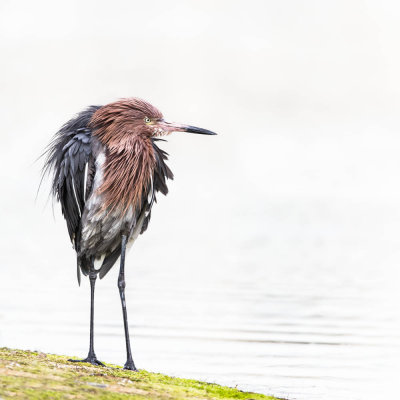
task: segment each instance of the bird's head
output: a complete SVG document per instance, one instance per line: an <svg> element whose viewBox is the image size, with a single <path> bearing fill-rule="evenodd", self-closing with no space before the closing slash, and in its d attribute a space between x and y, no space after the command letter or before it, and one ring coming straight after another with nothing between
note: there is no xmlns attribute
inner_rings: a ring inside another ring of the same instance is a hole
<svg viewBox="0 0 400 400"><path fill-rule="evenodd" d="M142 99L134 98L129 98L120 100L102 107L95 112L90 123L95 133L104 144L109 144L126 140L135 136L142 136L150 138L168 135L173 132L186 132L198 134L213 135L217 134L205 129L187 125L169 122L165 121L162 114L158 109Z"/></svg>

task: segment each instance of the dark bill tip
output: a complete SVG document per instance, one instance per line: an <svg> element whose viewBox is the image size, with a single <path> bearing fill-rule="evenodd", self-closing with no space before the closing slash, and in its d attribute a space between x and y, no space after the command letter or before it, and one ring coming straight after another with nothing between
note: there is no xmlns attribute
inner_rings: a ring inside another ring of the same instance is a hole
<svg viewBox="0 0 400 400"><path fill-rule="evenodd" d="M183 131L191 133L209 135L216 135L218 134L214 132L206 129L200 128L193 126L186 125L183 127Z"/></svg>

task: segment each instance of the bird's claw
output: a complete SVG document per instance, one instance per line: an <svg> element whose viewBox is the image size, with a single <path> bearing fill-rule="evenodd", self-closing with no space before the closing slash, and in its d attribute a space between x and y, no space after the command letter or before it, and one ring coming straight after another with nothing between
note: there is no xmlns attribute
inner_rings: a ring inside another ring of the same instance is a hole
<svg viewBox="0 0 400 400"><path fill-rule="evenodd" d="M137 371L137 368L136 368L134 363L133 360L130 360L126 362L123 369L127 370L136 371Z"/></svg>
<svg viewBox="0 0 400 400"><path fill-rule="evenodd" d="M105 366L103 363L98 360L97 360L96 356L88 356L87 358L80 360L73 359L69 359L68 361L73 362L85 363L89 363L96 366Z"/></svg>

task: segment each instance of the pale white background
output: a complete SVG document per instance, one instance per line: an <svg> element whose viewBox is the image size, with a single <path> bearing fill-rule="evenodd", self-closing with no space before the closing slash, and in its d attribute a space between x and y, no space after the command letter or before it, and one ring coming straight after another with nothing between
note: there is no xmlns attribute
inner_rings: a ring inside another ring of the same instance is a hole
<svg viewBox="0 0 400 400"><path fill-rule="evenodd" d="M400 6L394 1L114 1L0 1L1 234L0 279L0 345L84 356L87 350L89 294L87 281L77 288L74 256L58 206L46 202L49 185L46 181L35 203L42 161L34 162L62 123L89 104L104 104L121 97L140 96L160 108L167 119L199 126L219 132L217 137L175 134L162 147L170 153L170 165L176 175L167 198L159 198L148 232L137 241L128 258L127 288L128 308L136 363L140 368L207 380L294 399L364 399L397 394L395 383L399 368L400 158L399 120L400 92ZM121 364L125 361L122 324L115 269L97 286L95 348L100 359Z"/></svg>

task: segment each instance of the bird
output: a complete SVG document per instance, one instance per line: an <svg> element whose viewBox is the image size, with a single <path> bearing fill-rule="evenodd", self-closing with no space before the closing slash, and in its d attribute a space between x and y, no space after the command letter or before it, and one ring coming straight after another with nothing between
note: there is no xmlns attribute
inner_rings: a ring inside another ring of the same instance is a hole
<svg viewBox="0 0 400 400"><path fill-rule="evenodd" d="M160 111L148 102L139 98L134 97L120 99L109 104L101 106L89 106L63 125L53 138L44 153L45 157L42 176L49 175L51 180L51 195L60 203L63 216L66 222L68 233L77 257L77 278L80 286L82 274L90 279L90 329L89 350L86 358L78 360L70 359L71 362L84 362L100 366L105 365L98 360L94 350L94 299L96 277L102 279L119 260L119 271L117 285L121 301L127 357L123 369L137 371L132 355L128 325L128 318L125 293L125 261L127 251L138 237L146 231L151 217L151 212L158 193L168 195L167 180L172 180L174 176L167 164L168 154L158 146L161 140L173 132L184 132L206 135L217 135L213 131L189 125L167 122Z"/></svg>

